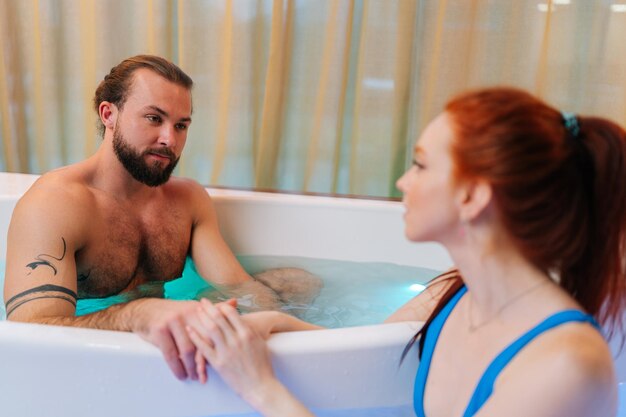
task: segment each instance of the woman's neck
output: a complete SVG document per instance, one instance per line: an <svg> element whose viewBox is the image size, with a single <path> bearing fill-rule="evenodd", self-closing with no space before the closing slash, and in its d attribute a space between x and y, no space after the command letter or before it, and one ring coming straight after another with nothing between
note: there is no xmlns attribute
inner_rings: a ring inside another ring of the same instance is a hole
<svg viewBox="0 0 626 417"><path fill-rule="evenodd" d="M465 237L453 245L447 245L452 258L462 277L464 282L468 289L477 322L482 321L497 314L507 304L513 301L517 301L535 288L550 281L549 277L525 259L513 244L507 239L500 237L496 239L492 234L483 233L482 236L474 232L469 238Z"/></svg>

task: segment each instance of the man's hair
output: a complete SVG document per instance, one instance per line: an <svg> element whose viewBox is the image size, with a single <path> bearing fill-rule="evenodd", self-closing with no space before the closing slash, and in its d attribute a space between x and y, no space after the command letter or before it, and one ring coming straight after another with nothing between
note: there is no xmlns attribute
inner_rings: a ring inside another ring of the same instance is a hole
<svg viewBox="0 0 626 417"><path fill-rule="evenodd" d="M141 68L146 68L165 78L169 81L191 90L193 84L193 80L177 66L164 58L152 55L139 55L125 59L112 69L104 78L96 89L93 103L96 113L99 113L99 106L103 101L107 101L113 104L121 111L126 101L132 86L133 76L134 72ZM104 135L104 126L98 118L99 130L100 134Z"/></svg>

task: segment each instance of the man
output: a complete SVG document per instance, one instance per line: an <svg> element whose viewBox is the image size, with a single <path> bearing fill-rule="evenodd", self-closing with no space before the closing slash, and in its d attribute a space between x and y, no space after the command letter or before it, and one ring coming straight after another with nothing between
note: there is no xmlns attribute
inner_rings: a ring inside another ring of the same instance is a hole
<svg viewBox="0 0 626 417"><path fill-rule="evenodd" d="M4 297L8 320L136 332L161 349L168 364L178 378L197 378L194 357L196 350L184 329L198 305L196 301L180 302L155 298L143 298L80 317L75 316L77 299L103 297L140 289L142 284L173 279L181 275L187 255L191 256L199 273L225 294L254 293L262 307L273 308L279 304L281 292L294 291L286 287L284 277L278 277L274 291L247 275L220 236L215 210L205 189L192 180L170 177L184 148L192 112L191 79L179 68L165 59L145 55L128 58L112 69L96 90L94 105L102 124L103 142L97 152L87 160L44 174L19 201L14 211L9 229ZM263 280L272 286L271 277ZM310 289L318 290L314 281Z"/></svg>

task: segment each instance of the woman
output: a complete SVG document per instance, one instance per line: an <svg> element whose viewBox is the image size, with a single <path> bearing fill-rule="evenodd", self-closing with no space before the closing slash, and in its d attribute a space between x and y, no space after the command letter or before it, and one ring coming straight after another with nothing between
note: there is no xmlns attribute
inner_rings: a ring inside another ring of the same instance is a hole
<svg viewBox="0 0 626 417"><path fill-rule="evenodd" d="M437 241L446 246L457 268L434 280L428 289L393 314L387 321L428 320L413 341L419 340L421 359L415 386L415 409L417 416L526 416L601 417L614 415L617 401L616 384L611 354L595 320L611 332L619 327L625 295L626 201L626 133L618 126L604 119L563 114L521 90L496 88L467 93L454 99L425 130L415 149L413 166L396 183L404 195L406 235L411 241ZM312 416L273 376L263 338L275 331L311 329L316 327L277 313L239 317L229 305L214 306L205 302L197 317L203 324L189 330L192 338L211 365L235 391L265 416L291 415Z"/></svg>

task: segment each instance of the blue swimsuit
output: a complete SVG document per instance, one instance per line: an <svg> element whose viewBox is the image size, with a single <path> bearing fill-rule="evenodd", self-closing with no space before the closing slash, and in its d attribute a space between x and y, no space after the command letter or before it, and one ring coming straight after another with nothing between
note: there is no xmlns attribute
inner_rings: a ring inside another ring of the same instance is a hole
<svg viewBox="0 0 626 417"><path fill-rule="evenodd" d="M494 359L481 377L465 411L462 417L471 417L480 409L489 398L493 391L494 384L502 369L514 358L517 353L536 337L544 332L562 324L570 322L587 322L599 328L593 317L578 310L566 310L553 314L513 342ZM423 400L426 382L435 346L444 324L454 307L467 290L465 286L456 293L433 320L426 332L423 350L415 381L414 396L414 407L417 417L425 417Z"/></svg>

